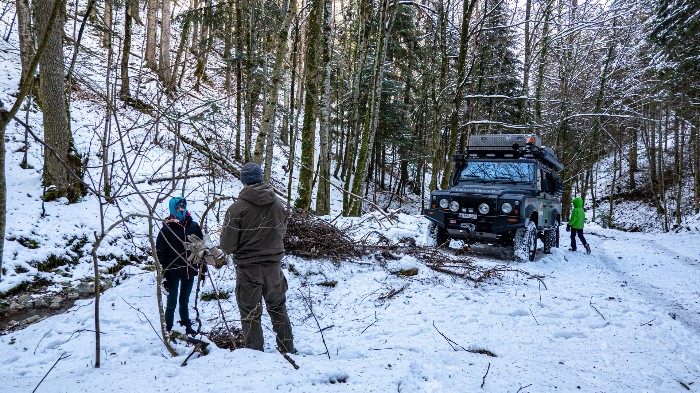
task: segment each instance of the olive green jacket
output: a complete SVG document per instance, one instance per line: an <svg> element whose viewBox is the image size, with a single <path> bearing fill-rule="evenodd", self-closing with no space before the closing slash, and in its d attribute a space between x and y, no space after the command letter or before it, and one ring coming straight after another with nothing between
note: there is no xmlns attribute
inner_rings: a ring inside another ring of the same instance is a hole
<svg viewBox="0 0 700 393"><path fill-rule="evenodd" d="M225 217L221 236L220 247L226 254L234 254L234 264L239 265L282 261L284 254L284 245L283 241L287 226L287 213L283 203L275 194L271 187L263 183L246 186L240 193L238 198L228 209Z"/></svg>

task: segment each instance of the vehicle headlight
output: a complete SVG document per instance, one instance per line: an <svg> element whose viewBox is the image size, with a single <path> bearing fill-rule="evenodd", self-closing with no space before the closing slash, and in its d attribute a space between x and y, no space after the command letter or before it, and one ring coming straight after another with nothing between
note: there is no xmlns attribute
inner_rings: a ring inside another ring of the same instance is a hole
<svg viewBox="0 0 700 393"><path fill-rule="evenodd" d="M479 212L484 215L488 213L490 209L488 204L484 203L481 203L478 208Z"/></svg>
<svg viewBox="0 0 700 393"><path fill-rule="evenodd" d="M453 212L457 212L459 209L459 203L456 201L451 201L449 205L450 210Z"/></svg>
<svg viewBox="0 0 700 393"><path fill-rule="evenodd" d="M508 214L513 210L511 204L507 202L506 202L502 204L501 208L503 212L503 213Z"/></svg>
<svg viewBox="0 0 700 393"><path fill-rule="evenodd" d="M439 204L440 208L444 209L447 208L449 203L447 199L440 199Z"/></svg>

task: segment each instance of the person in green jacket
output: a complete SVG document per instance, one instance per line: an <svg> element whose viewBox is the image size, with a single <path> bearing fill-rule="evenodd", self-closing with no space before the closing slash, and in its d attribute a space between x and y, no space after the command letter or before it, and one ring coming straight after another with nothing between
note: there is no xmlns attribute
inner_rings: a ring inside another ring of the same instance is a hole
<svg viewBox="0 0 700 393"><path fill-rule="evenodd" d="M582 198L575 198L572 202L574 208L571 214L570 220L567 224L566 230L571 232L571 244L570 251L576 251L577 247L575 239L577 235L586 250L587 254L591 254L591 249L584 236L583 231L585 220L585 212L583 208L583 202Z"/></svg>

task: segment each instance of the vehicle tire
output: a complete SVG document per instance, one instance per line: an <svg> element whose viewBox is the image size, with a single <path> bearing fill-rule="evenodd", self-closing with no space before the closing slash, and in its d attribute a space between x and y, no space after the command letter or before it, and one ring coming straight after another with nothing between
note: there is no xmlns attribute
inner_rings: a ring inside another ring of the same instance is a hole
<svg viewBox="0 0 700 393"><path fill-rule="evenodd" d="M543 252L546 254L550 254L552 248L556 247L556 243L557 229L554 227L548 228L544 231L544 235L543 244L544 242Z"/></svg>
<svg viewBox="0 0 700 393"><path fill-rule="evenodd" d="M430 237L435 241L434 246L439 247L446 243L450 241L450 237L446 229L442 227L435 223L430 223Z"/></svg>
<svg viewBox="0 0 700 393"><path fill-rule="evenodd" d="M530 221L527 227L518 229L516 232L514 239L514 256L516 261L534 261L536 252L537 240L537 228L535 222Z"/></svg>

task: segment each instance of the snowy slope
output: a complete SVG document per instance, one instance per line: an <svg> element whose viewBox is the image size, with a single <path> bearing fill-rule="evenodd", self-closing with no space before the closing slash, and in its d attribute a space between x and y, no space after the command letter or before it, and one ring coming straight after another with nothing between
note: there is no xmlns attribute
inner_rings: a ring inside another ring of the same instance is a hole
<svg viewBox="0 0 700 393"><path fill-rule="evenodd" d="M699 235L664 237L625 233L594 227L587 234L594 251L592 256L558 249L552 255L539 255L535 262L513 266L544 277L543 283L514 274L475 288L470 282L430 270L409 255L382 268L375 260L353 260L339 264L285 257L297 274L286 272L290 285L288 301L299 355L292 356L301 369L295 370L274 349L269 320L265 316L266 353L240 349L232 352L216 348L207 356L191 360L187 367L179 367L185 356L170 359L148 321L157 322L154 273L131 269L129 280L105 293L102 300L102 368L94 369L93 301L82 301L70 311L1 338L0 375L6 392L23 392L31 390L62 354L69 356L60 361L38 389L44 392L108 391L248 391L459 392L481 390L499 392L534 392L579 391L590 392L639 391L661 392L682 390L682 383L695 392L700 381L700 294L695 286L700 268L700 259L692 247L700 241ZM202 310L205 329L219 322L214 303L205 301ZM217 286L231 290L234 272L227 267L215 273ZM413 224L415 236L420 240L426 224L419 218L402 216L403 226ZM405 267L419 267L419 275L402 279L391 272ZM489 266L512 262L482 255L475 258L480 265ZM224 301L227 319L237 319L236 302ZM378 300L382 295L406 285L405 291L388 300ZM496 358L464 350L491 350ZM336 288L320 286L318 282L337 280ZM331 356L326 355L316 318ZM304 298L312 300L313 316L307 309ZM480 247L482 254L492 252L492 248ZM455 342L453 349L442 334Z"/></svg>

